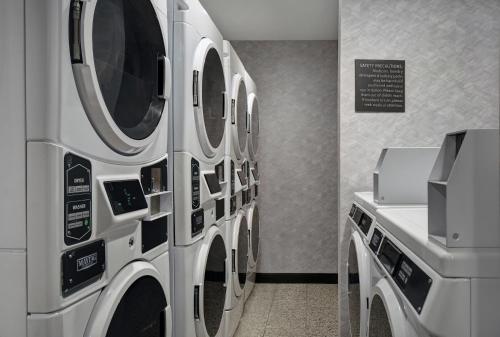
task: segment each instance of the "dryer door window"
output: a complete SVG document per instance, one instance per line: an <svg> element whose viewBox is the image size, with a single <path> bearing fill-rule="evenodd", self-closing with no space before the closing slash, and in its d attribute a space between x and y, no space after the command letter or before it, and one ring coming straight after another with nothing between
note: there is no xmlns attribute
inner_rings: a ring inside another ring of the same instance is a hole
<svg viewBox="0 0 500 337"><path fill-rule="evenodd" d="M258 149L259 133L260 132L259 127L259 111L258 100L254 97L252 106L251 117L251 124L250 128L252 141L252 151L254 155L256 154Z"/></svg>
<svg viewBox="0 0 500 337"><path fill-rule="evenodd" d="M248 134L247 130L249 126L247 124L247 115L248 111L247 98L247 92L245 82L241 79L238 90L237 97L236 115L237 125L238 144L240 151L244 151L246 146Z"/></svg>
<svg viewBox="0 0 500 337"><path fill-rule="evenodd" d="M389 318L388 313L385 306L383 301L379 295L375 295L372 300L370 309L369 326L369 337L392 337L393 335Z"/></svg>
<svg viewBox="0 0 500 337"><path fill-rule="evenodd" d="M223 68L219 54L216 49L210 48L206 56L203 71L201 101L203 112L203 118L205 126L205 130L210 144L213 148L217 148L220 144L224 134L225 100L225 81Z"/></svg>
<svg viewBox="0 0 500 337"><path fill-rule="evenodd" d="M227 259L225 242L219 234L213 240L210 247L208 255L204 278L203 301L203 307L205 327L207 332L210 337L215 336L221 328L221 323L224 311L226 292L226 257Z"/></svg>
<svg viewBox="0 0 500 337"><path fill-rule="evenodd" d="M100 136L109 145L119 152L128 152L121 142L134 144L150 137L158 126L165 106L166 88L170 68L166 55L165 41L160 22L162 18L149 0L142 1L128 0L98 0L89 2L76 0L72 0L70 16L70 49L76 83L83 104L91 122Z"/></svg>
<svg viewBox="0 0 500 337"><path fill-rule="evenodd" d="M167 306L167 302L162 287L155 278L149 276L145 276L135 281L128 289L120 301L114 313L105 337L164 337L167 328L166 323L165 310Z"/></svg>
<svg viewBox="0 0 500 337"><path fill-rule="evenodd" d="M257 206L255 206L253 211L251 229L251 239L252 251L253 259L256 263L258 256L259 247L260 235L260 225L259 210Z"/></svg>
<svg viewBox="0 0 500 337"><path fill-rule="evenodd" d="M248 250L249 246L248 227L246 217L242 217L239 227L238 239L237 254L237 261L238 263L237 268L238 278L240 289L243 289L245 285L247 276Z"/></svg>
<svg viewBox="0 0 500 337"><path fill-rule="evenodd" d="M349 248L348 259L348 288L349 310L349 320L351 332L351 337L360 337L360 321L361 299L359 277L358 255L355 242L351 241Z"/></svg>
<svg viewBox="0 0 500 337"><path fill-rule="evenodd" d="M154 9L150 1L122 0L99 0L96 5L94 16L92 36L94 62L100 89L109 112L117 125L125 134L134 139L143 139L149 136L155 129L160 119L166 101L159 96L163 71L160 59L166 54L161 29Z"/></svg>

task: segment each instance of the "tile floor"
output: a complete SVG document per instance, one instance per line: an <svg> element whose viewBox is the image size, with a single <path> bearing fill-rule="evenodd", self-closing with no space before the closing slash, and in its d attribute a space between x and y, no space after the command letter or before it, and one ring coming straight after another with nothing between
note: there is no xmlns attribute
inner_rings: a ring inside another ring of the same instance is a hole
<svg viewBox="0 0 500 337"><path fill-rule="evenodd" d="M234 337L337 337L337 285L329 284L257 284L245 306L244 313Z"/></svg>

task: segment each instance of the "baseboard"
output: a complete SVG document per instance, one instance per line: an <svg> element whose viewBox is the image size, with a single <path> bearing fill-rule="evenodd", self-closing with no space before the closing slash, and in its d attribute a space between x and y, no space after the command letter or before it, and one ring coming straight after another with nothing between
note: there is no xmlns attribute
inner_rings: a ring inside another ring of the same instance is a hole
<svg viewBox="0 0 500 337"><path fill-rule="evenodd" d="M334 273L326 274L318 274L290 273L257 273L256 278L256 283L307 283L330 284L338 284L338 274Z"/></svg>

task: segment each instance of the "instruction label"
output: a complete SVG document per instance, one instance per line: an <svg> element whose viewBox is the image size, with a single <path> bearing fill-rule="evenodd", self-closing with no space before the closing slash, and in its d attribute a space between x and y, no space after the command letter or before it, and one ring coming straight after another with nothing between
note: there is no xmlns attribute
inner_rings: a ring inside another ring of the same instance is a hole
<svg viewBox="0 0 500 337"><path fill-rule="evenodd" d="M355 60L355 112L393 112L398 113L405 112L405 60Z"/></svg>

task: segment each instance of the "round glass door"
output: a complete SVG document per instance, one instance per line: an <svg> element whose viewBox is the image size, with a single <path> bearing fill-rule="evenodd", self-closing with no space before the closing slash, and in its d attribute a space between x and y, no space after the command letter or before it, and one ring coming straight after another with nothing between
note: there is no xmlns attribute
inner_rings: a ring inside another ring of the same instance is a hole
<svg viewBox="0 0 500 337"><path fill-rule="evenodd" d="M240 222L238 235L237 258L237 268L238 278L240 289L244 289L247 277L248 250L249 246L248 231L248 226L247 222L246 217L243 216Z"/></svg>
<svg viewBox="0 0 500 337"><path fill-rule="evenodd" d="M247 110L247 92L245 83L240 76L239 80L239 84L237 96L236 116L237 132L238 144L239 152L243 152L245 149L248 135L247 130Z"/></svg>
<svg viewBox="0 0 500 337"><path fill-rule="evenodd" d="M206 134L212 148L218 148L222 140L224 134L225 124L224 120L225 116L225 85L224 72L220 56L216 49L210 48L206 55L203 67L202 83L201 104Z"/></svg>
<svg viewBox="0 0 500 337"><path fill-rule="evenodd" d="M151 136L159 124L165 105L165 85L168 68L164 38L159 20L159 15L149 0L140 1L132 0L98 0L90 2L72 0L70 19L70 47L72 63L79 94L88 116L101 138L112 147L121 152L127 152L122 143L117 145L117 137L126 143L126 139L139 142Z"/></svg>
<svg viewBox="0 0 500 337"><path fill-rule="evenodd" d="M116 308L105 337L164 337L166 330L166 323L165 311L167 303L163 289L159 282L154 278L150 276L144 276L135 281L127 290Z"/></svg>
<svg viewBox="0 0 500 337"><path fill-rule="evenodd" d="M203 307L205 327L207 332L210 337L216 336L216 335L220 328L224 310L226 294L226 249L224 241L220 235L216 235L211 244L208 255L204 278L203 301Z"/></svg>
<svg viewBox="0 0 500 337"><path fill-rule="evenodd" d="M359 276L358 259L356 247L355 242L351 241L349 248L348 263L348 289L349 311L349 320L351 332L351 337L360 337L360 323L361 325L360 316L360 304L361 302L360 285L358 280Z"/></svg>
<svg viewBox="0 0 500 337"><path fill-rule="evenodd" d="M260 130L259 117L259 111L258 100L254 97L251 114L251 131L252 147L252 151L254 155L257 153L258 148L259 134Z"/></svg>
<svg viewBox="0 0 500 337"><path fill-rule="evenodd" d="M369 326L369 337L393 337L390 323L387 311L383 301L379 295L375 295L372 300L370 311Z"/></svg>
<svg viewBox="0 0 500 337"><path fill-rule="evenodd" d="M260 225L259 210L257 206L255 206L253 210L252 221L251 233L252 255L254 262L257 262L259 248L260 234Z"/></svg>

